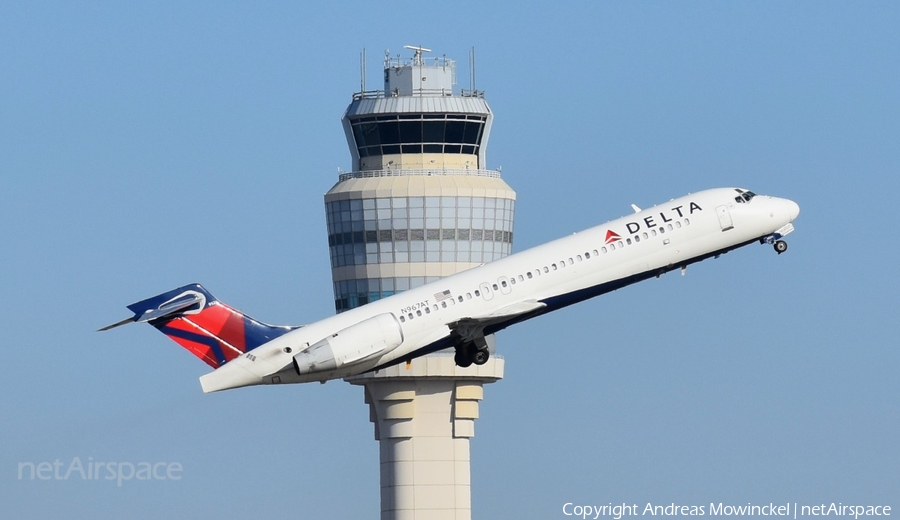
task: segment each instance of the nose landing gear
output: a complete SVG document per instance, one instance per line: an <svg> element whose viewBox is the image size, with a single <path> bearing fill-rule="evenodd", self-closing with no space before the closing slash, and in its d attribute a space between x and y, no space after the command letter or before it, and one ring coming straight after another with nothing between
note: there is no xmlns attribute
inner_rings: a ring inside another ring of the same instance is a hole
<svg viewBox="0 0 900 520"><path fill-rule="evenodd" d="M760 243L765 244L769 244L773 245L774 249L779 255L787 251L788 247L787 241L783 240L783 235L776 232L775 234L764 237L760 239Z"/></svg>
<svg viewBox="0 0 900 520"><path fill-rule="evenodd" d="M792 224L788 223L771 234L760 238L760 243L771 244L779 255L787 251L789 245L782 239L789 233L793 232L794 228Z"/></svg>

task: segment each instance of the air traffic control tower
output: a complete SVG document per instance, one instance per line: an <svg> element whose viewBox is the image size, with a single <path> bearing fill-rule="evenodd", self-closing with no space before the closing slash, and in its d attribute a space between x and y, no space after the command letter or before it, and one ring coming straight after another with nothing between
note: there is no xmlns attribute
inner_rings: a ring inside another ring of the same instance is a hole
<svg viewBox="0 0 900 520"><path fill-rule="evenodd" d="M512 248L515 193L500 177L500 172L486 168L486 152L493 116L482 92L473 89L456 91L456 62L450 59L425 57L431 50L407 46L412 58L384 56L384 90L366 91L364 58L361 88L341 118L352 158L352 171L339 173L339 182L325 195L328 235L336 311L341 312L508 255ZM363 386L380 451L381 519L471 519L469 440L473 435L484 384L503 377L504 359L492 355L484 365L456 366L452 352L428 355L386 369L346 379L352 384ZM457 305L458 301L438 293L428 305Z"/></svg>

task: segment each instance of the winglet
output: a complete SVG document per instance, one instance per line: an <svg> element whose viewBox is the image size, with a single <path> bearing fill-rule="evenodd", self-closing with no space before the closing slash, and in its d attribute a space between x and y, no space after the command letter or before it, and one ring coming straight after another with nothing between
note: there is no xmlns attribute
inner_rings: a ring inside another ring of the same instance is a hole
<svg viewBox="0 0 900 520"><path fill-rule="evenodd" d="M631 204L631 208L633 209L635 213L638 213L642 211L637 205L633 204Z"/></svg>

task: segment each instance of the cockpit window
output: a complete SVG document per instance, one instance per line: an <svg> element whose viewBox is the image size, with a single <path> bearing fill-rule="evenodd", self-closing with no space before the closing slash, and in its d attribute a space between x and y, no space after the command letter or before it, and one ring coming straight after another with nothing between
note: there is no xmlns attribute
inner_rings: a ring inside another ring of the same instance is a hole
<svg viewBox="0 0 900 520"><path fill-rule="evenodd" d="M736 203L741 203L750 202L756 195L754 192L737 189L736 190L739 194L735 199Z"/></svg>

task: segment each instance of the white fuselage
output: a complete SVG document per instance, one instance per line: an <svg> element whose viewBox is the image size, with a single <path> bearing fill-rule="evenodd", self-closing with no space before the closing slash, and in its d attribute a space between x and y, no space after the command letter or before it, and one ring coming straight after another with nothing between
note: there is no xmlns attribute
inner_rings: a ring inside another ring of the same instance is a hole
<svg viewBox="0 0 900 520"><path fill-rule="evenodd" d="M258 384L295 383L333 379L365 372L447 347L453 324L465 319L497 315L524 302L537 302L541 310L494 322L483 331L489 334L513 323L637 282L770 236L788 228L800 211L797 204L786 199L758 195L748 201L738 201L740 193L732 187L699 192L643 210L589 229L345 312L290 332L243 355L200 379L205 392ZM403 340L396 348L328 371L299 375L292 362L293 356L314 344L360 322L385 313L393 314L400 324Z"/></svg>

